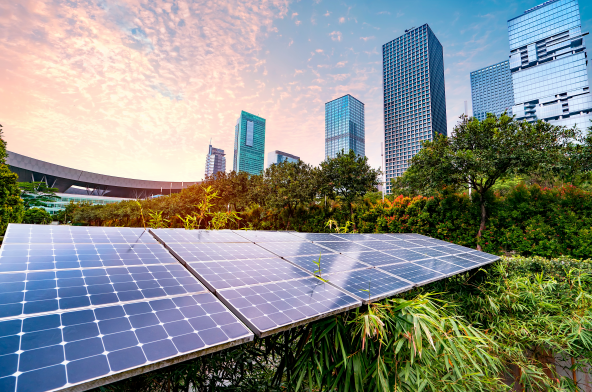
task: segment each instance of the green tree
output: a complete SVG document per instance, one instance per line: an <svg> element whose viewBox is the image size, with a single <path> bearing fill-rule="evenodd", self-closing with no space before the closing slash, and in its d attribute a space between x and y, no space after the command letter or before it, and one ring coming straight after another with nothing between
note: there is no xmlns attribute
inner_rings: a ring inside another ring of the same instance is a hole
<svg viewBox="0 0 592 392"><path fill-rule="evenodd" d="M346 155L342 150L335 158L329 158L320 164L319 187L320 193L331 198L342 197L349 207L350 215L353 222L353 201L364 195L368 192L374 191L379 184L379 180L380 170L374 169L368 164L368 157L356 155L354 151L350 150Z"/></svg>
<svg viewBox="0 0 592 392"><path fill-rule="evenodd" d="M51 188L43 181L39 182L19 182L18 184L21 191L21 197L24 202L25 209L28 209L32 207L47 207L48 203L55 202L61 198L55 194L58 190L57 188Z"/></svg>
<svg viewBox="0 0 592 392"><path fill-rule="evenodd" d="M2 136L2 125L0 125L0 235L4 235L9 223L21 223L24 211L23 202L20 196L20 191L18 187L18 175L10 171L6 163L7 152L6 147L6 143Z"/></svg>
<svg viewBox="0 0 592 392"><path fill-rule="evenodd" d="M41 208L34 207L30 208L24 212L23 223L32 224L48 224L52 222L52 216L48 212Z"/></svg>
<svg viewBox="0 0 592 392"><path fill-rule="evenodd" d="M302 205L306 205L313 201L317 193L317 186L318 170L307 164L301 161L296 162L284 162L272 165L263 172L259 186L255 188L263 205L281 211L285 210L287 213L287 223L286 228L288 229L298 207Z"/></svg>
<svg viewBox="0 0 592 392"><path fill-rule="evenodd" d="M451 137L441 136L433 141L425 141L419 153L411 159L411 165L405 175L393 181L393 188L413 190L420 193L429 194L448 186L457 189L471 189L476 195L480 208L480 224L477 236L479 241L485 229L488 216L488 204L491 199L491 190L497 182L518 175L528 175L531 171L548 172L562 171L565 161L565 153L578 135L577 130L556 126L540 121L536 123L519 122L505 114L499 117L490 114L483 122L475 118L468 119L462 116ZM481 245L478 241L478 249L481 250Z"/></svg>

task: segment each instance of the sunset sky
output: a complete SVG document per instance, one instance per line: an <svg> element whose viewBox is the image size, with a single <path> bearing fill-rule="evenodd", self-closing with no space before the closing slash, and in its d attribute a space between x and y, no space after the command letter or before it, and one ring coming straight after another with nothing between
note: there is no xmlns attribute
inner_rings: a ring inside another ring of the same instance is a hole
<svg viewBox="0 0 592 392"><path fill-rule="evenodd" d="M338 1L229 0L207 1L110 0L58 1L0 0L0 119L9 150L57 164L94 172L138 179L192 181L203 179L208 140L227 153L227 170L231 170L235 122L242 109L267 119L266 152L278 149L301 157L306 162L317 165L324 157L324 103L348 93L365 103L366 125L366 154L374 167L380 166L380 144L383 138L381 46L411 27L428 23L444 47L448 132L453 128L467 101L471 112L469 72L509 58L506 20L543 1L365 1L347 3ZM583 31L592 31L592 1L580 1Z"/></svg>

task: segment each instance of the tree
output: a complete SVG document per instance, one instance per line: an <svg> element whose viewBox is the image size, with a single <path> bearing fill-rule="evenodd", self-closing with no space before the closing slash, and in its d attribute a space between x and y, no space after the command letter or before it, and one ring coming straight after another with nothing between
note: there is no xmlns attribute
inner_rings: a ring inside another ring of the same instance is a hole
<svg viewBox="0 0 592 392"><path fill-rule="evenodd" d="M51 188L43 181L39 182L19 182L18 184L21 191L21 197L24 202L25 209L28 209L32 207L47 207L48 203L55 202L61 198L55 194L58 190L57 188Z"/></svg>
<svg viewBox="0 0 592 392"><path fill-rule="evenodd" d="M312 166L301 161L292 163L286 162L272 165L263 172L260 186L257 190L266 205L277 210L287 210L287 230L290 225L290 220L294 215L297 208L301 205L305 205L313 201L317 193L317 178L318 169L313 168Z"/></svg>
<svg viewBox="0 0 592 392"><path fill-rule="evenodd" d="M319 187L320 193L329 197L334 198L338 196L344 199L349 206L351 218L353 222L353 203L355 199L362 196L368 192L374 191L379 184L379 180L380 170L374 169L369 166L367 157L357 156L352 149L346 154L342 151L334 158L329 158L320 164L320 182Z"/></svg>
<svg viewBox="0 0 592 392"><path fill-rule="evenodd" d="M23 218L23 223L32 224L48 224L52 222L52 216L48 212L41 208L34 207L25 211Z"/></svg>
<svg viewBox="0 0 592 392"><path fill-rule="evenodd" d="M17 223L21 222L24 213L23 202L20 197L20 191L18 187L18 175L10 171L6 163L7 152L6 147L6 143L2 136L2 125L0 125L0 235L4 235L9 223Z"/></svg>
<svg viewBox="0 0 592 392"><path fill-rule="evenodd" d="M393 181L393 188L408 189L426 194L441 190L445 187L472 189L476 194L480 208L480 224L477 236L479 241L484 231L488 215L488 202L492 188L498 181L517 175L526 175L535 170L551 172L559 170L563 167L566 157L565 153L578 134L577 130L556 126L540 121L536 123L519 122L505 114L499 117L490 114L482 121L462 116L451 137L441 136L433 141L426 141L419 153L411 159L411 165L405 175ZM478 242L478 250L481 246Z"/></svg>

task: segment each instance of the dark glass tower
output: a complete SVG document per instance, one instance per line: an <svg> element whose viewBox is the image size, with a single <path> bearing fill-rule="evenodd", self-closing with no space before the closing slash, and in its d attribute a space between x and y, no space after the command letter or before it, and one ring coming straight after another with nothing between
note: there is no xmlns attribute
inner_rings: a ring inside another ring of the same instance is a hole
<svg viewBox="0 0 592 392"><path fill-rule="evenodd" d="M235 134L233 170L237 172L243 171L252 174L258 174L264 170L265 134L266 119L262 118L241 110L241 114L237 120L235 128Z"/></svg>
<svg viewBox="0 0 592 392"><path fill-rule="evenodd" d="M390 194L390 179L402 175L408 166L408 160L418 152L423 140L431 140L438 134L447 135L443 50L442 46L427 24L406 30L405 34L383 45L383 74L384 108L386 190Z"/></svg>
<svg viewBox="0 0 592 392"><path fill-rule="evenodd" d="M473 116L481 121L485 119L488 113L494 114L498 117L505 112L511 116L514 103L514 94L512 82L512 77L509 65L509 60L501 62L470 73L473 110Z"/></svg>
<svg viewBox="0 0 592 392"><path fill-rule="evenodd" d="M351 149L358 155L365 156L365 128L364 105L361 101L348 94L344 96L331 101L325 104L325 154L326 158L332 158L336 157L337 153L342 151L347 154Z"/></svg>

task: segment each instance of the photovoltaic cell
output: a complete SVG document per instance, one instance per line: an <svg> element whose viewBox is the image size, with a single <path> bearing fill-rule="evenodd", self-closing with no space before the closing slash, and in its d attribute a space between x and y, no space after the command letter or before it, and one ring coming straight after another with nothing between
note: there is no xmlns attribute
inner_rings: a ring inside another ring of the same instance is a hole
<svg viewBox="0 0 592 392"><path fill-rule="evenodd" d="M216 348L220 349L252 340L253 334L209 292L172 298L32 317L0 321L0 384L2 391L43 391L66 388L110 376L109 382L117 380L120 373L136 369L136 374L148 366L153 369L192 358ZM105 385L106 381L102 383L95 381L92 386Z"/></svg>
<svg viewBox="0 0 592 392"><path fill-rule="evenodd" d="M289 256L312 255L318 255L330 253L334 253L333 251L318 245L322 243L300 242L283 243L277 242L268 242L264 243L258 243L259 246L279 256L285 257ZM343 244L347 244L345 241Z"/></svg>
<svg viewBox="0 0 592 392"><path fill-rule="evenodd" d="M354 242L316 242L317 245L320 245L333 251L342 253L370 251L374 250Z"/></svg>
<svg viewBox="0 0 592 392"><path fill-rule="evenodd" d="M411 282L418 286L426 284L436 280L442 279L446 277L446 275L412 263L408 263L404 264L398 264L387 266L381 266L379 269L387 272Z"/></svg>
<svg viewBox="0 0 592 392"><path fill-rule="evenodd" d="M287 281L279 283L270 283L235 289L227 289L218 291L218 296L258 337L264 337L301 324L306 323L360 306L361 302L334 287L316 278L307 278L303 279Z"/></svg>
<svg viewBox="0 0 592 392"><path fill-rule="evenodd" d="M409 233L387 233L386 235L395 239L406 240L412 240L416 239L418 240L427 239L431 238L419 234Z"/></svg>
<svg viewBox="0 0 592 392"><path fill-rule="evenodd" d="M341 233L336 233L331 235L350 241L365 241L372 240L372 237L371 237L364 234L348 233L339 234Z"/></svg>
<svg viewBox="0 0 592 392"><path fill-rule="evenodd" d="M443 274L445 276L449 276L460 273L466 270L467 268L457 265L446 262L440 259L435 259L431 258L417 261L412 264L421 266Z"/></svg>
<svg viewBox="0 0 592 392"><path fill-rule="evenodd" d="M368 264L363 263L341 254L323 254L320 258L320 269L321 274L344 271L349 271L368 267ZM313 256L292 256L284 258L288 261L311 273L318 275L319 266L315 263L319 262L319 257L315 255Z"/></svg>
<svg viewBox="0 0 592 392"><path fill-rule="evenodd" d="M173 229L149 229L153 234L164 243L172 242L205 243L222 243L245 242L252 242L230 230L195 230Z"/></svg>
<svg viewBox="0 0 592 392"><path fill-rule="evenodd" d="M68 270L31 272L0 275L0 318L11 317L117 303L207 291L183 266L178 264Z"/></svg>
<svg viewBox="0 0 592 392"><path fill-rule="evenodd" d="M347 241L347 240L339 237L332 234L322 233L303 233L295 232L293 233L292 234L310 241L316 242L319 241Z"/></svg>
<svg viewBox="0 0 592 392"><path fill-rule="evenodd" d="M407 261L413 261L428 258L428 256L417 251L415 251L407 249L400 249L396 250L392 250L382 251L387 254L398 258Z"/></svg>
<svg viewBox="0 0 592 392"><path fill-rule="evenodd" d="M137 243L156 243L156 239L146 230L139 228L92 227L69 226L55 225L41 225L11 224L7 230L3 244L30 243L128 243L132 244Z"/></svg>
<svg viewBox="0 0 592 392"><path fill-rule="evenodd" d="M460 266L466 269L471 269L479 266L480 264L457 256L451 255L449 256L439 257L438 260L439 260Z"/></svg>
<svg viewBox="0 0 592 392"><path fill-rule="evenodd" d="M400 249L402 248L396 244L400 241L382 241L376 240L372 241L360 241L356 243L374 250L387 250Z"/></svg>
<svg viewBox="0 0 592 392"><path fill-rule="evenodd" d="M382 252L376 251L372 251L370 252L362 252L355 254L350 253L346 254L348 258L349 257L375 267L383 265L386 265L402 263L406 263L409 261Z"/></svg>
<svg viewBox="0 0 592 392"><path fill-rule="evenodd" d="M311 276L308 273L277 257L266 259L248 259L229 261L201 262L190 263L187 265L201 281L205 285L213 292L223 289L233 287L235 288L245 286L271 282L276 282L306 277Z"/></svg>
<svg viewBox="0 0 592 392"><path fill-rule="evenodd" d="M351 294L359 298L365 303L376 301L395 294L410 290L415 286L411 283L374 268L359 270L330 274L324 277L329 283L345 290Z"/></svg>
<svg viewBox="0 0 592 392"><path fill-rule="evenodd" d="M437 250L433 248L421 248L419 249L415 249L412 251L419 253L429 256L433 257L444 256L448 255L448 253Z"/></svg>
<svg viewBox="0 0 592 392"><path fill-rule="evenodd" d="M253 243L167 243L166 246L168 248L182 260L187 263L202 261L215 261L230 260L251 259L275 257L274 254Z"/></svg>
<svg viewBox="0 0 592 392"><path fill-rule="evenodd" d="M244 238L255 243L268 242L302 242L307 240L301 237L293 235L289 232L267 231L240 230L237 230L233 232Z"/></svg>

